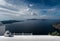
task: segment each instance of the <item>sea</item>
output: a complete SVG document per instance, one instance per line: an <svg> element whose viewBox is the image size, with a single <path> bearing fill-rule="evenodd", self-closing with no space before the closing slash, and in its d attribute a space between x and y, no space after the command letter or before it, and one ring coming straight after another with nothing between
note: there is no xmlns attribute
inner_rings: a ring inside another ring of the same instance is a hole
<svg viewBox="0 0 60 41"><path fill-rule="evenodd" d="M58 19L26 19L28 20L24 20L23 22L18 22L6 25L6 30L8 30L13 33L32 33L34 35L48 35L49 32L54 32L56 29L52 26L55 24L60 22L60 20Z"/></svg>

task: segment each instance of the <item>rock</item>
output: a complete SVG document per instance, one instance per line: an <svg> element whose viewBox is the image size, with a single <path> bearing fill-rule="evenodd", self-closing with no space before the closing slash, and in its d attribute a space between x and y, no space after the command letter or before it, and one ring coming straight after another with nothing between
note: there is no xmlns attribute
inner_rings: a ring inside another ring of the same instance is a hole
<svg viewBox="0 0 60 41"><path fill-rule="evenodd" d="M60 24L55 24L52 26L56 29L60 30Z"/></svg>

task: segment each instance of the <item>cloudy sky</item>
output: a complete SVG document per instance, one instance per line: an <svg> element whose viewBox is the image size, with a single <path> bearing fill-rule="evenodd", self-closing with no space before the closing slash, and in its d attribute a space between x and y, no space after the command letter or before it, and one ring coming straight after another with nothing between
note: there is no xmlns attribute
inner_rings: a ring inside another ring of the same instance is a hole
<svg viewBox="0 0 60 41"><path fill-rule="evenodd" d="M48 19L46 18L51 19L60 19L60 0L0 0L0 20L13 20L11 19L15 20L14 19L18 20L23 19L34 18L38 18L43 19L41 18Z"/></svg>

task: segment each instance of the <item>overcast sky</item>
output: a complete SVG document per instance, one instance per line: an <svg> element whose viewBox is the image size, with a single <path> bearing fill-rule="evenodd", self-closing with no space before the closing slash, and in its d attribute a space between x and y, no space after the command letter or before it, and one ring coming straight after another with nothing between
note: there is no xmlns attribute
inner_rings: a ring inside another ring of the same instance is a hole
<svg viewBox="0 0 60 41"><path fill-rule="evenodd" d="M60 19L60 0L0 0L0 21L3 20L10 20L14 19L12 20L16 19L17 20L31 18L38 18L43 19L41 18L47 19L45 18L52 19Z"/></svg>

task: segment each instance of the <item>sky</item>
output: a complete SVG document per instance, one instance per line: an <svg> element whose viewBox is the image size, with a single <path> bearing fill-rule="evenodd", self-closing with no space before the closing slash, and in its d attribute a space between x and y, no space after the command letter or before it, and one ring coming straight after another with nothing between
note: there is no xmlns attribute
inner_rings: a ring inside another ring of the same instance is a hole
<svg viewBox="0 0 60 41"><path fill-rule="evenodd" d="M0 21L5 20L15 20L28 19L34 18L41 19L60 19L60 0L0 0Z"/></svg>

